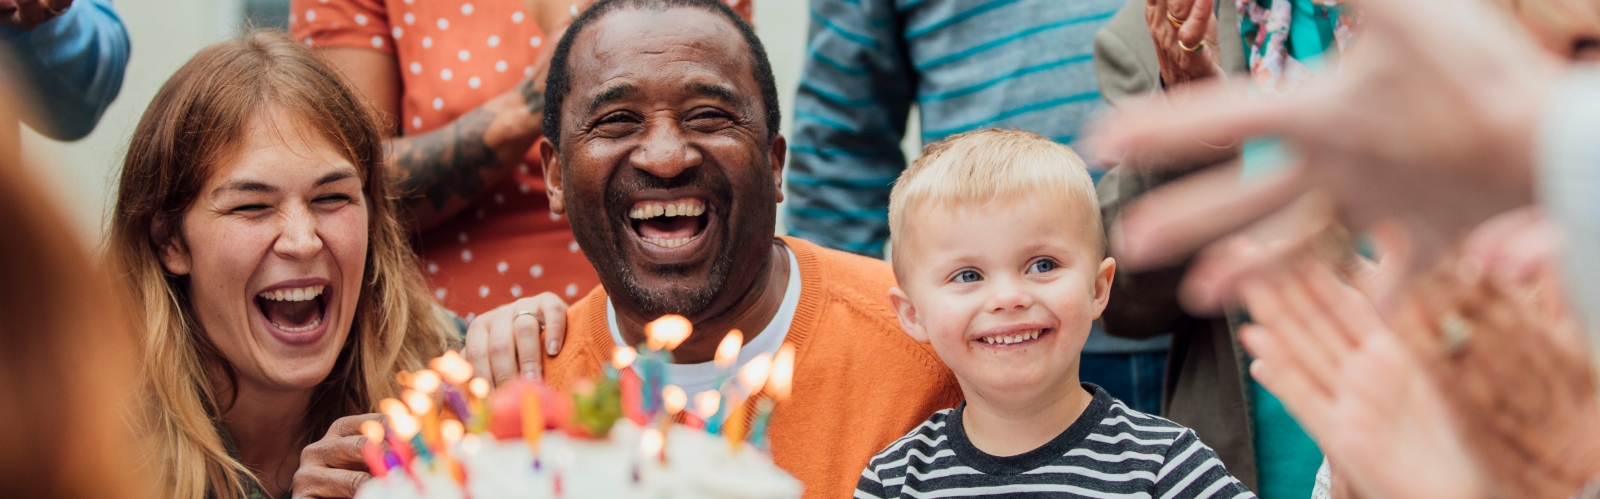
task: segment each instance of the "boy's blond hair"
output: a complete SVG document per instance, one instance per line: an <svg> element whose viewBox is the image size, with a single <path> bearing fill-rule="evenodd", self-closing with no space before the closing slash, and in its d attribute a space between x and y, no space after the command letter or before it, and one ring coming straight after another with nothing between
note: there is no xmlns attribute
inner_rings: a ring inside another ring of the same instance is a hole
<svg viewBox="0 0 1600 499"><path fill-rule="evenodd" d="M936 207L965 207L980 206L996 200L1013 200L1028 196L1048 196L1066 207L1077 205L1087 217L1094 248L1103 255L1105 248L1105 237L1095 187L1083 160L1068 147L1034 133L1018 130L982 129L951 136L926 146L922 154L900 175L891 192L889 205L890 251L897 277L903 277L900 254L908 210Z"/></svg>

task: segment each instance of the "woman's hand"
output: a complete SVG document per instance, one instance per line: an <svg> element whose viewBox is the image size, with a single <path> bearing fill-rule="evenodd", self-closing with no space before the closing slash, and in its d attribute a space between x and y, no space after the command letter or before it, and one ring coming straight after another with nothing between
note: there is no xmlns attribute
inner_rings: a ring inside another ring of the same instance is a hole
<svg viewBox="0 0 1600 499"><path fill-rule="evenodd" d="M1240 330L1241 340L1256 358L1250 373L1280 400L1316 440L1341 478L1362 498L1482 497L1485 488L1479 466L1470 456L1454 410L1438 383L1405 340L1387 328L1377 310L1365 296L1340 281L1331 267L1319 261L1303 261L1246 281L1241 287L1244 302L1257 322Z"/></svg>
<svg viewBox="0 0 1600 499"><path fill-rule="evenodd" d="M354 496L359 486L370 478L361 454L361 448L366 438L360 434L360 425L367 420L380 420L380 414L363 414L341 418L334 422L323 439L308 446L302 451L299 467L294 476L292 489L294 499L323 499L350 498Z"/></svg>
<svg viewBox="0 0 1600 499"><path fill-rule="evenodd" d="M492 379L497 386L519 376L528 379L541 379L543 355L556 356L563 346L566 333L566 318L567 304L553 293L545 292L533 297L520 299L512 303L498 307L475 318L468 328L464 355L473 366L476 375Z"/></svg>
<svg viewBox="0 0 1600 499"><path fill-rule="evenodd" d="M1217 47L1217 26L1213 0L1147 0L1145 15L1156 49L1162 81L1168 89L1194 81L1206 79L1222 74L1219 51Z"/></svg>

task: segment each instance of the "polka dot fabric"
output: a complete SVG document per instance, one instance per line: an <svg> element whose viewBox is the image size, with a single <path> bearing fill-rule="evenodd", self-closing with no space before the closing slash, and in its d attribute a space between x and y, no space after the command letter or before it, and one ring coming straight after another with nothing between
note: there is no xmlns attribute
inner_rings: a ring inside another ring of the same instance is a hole
<svg viewBox="0 0 1600 499"><path fill-rule="evenodd" d="M510 90L535 71L532 66L546 41L537 24L516 0L291 0L290 33L314 47L360 47L395 56L402 81L401 135L413 135L435 130L498 95ZM454 218L421 234L418 250L435 296L447 307L463 317L471 317L519 298L550 291L571 302L598 284L598 278L576 244L564 217L550 213L537 152L531 151L515 171ZM726 0L747 20L751 17L749 0Z"/></svg>

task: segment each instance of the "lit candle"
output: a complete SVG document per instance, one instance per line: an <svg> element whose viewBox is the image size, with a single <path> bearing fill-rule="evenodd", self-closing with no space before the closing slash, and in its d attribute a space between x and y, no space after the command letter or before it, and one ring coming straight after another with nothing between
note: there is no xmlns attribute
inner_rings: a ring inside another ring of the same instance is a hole
<svg viewBox="0 0 1600 499"><path fill-rule="evenodd" d="M393 434L386 434L390 447L403 463L409 463L414 452L406 442L417 431L415 419L410 415L406 406L397 399L387 398L379 403L380 410L386 417Z"/></svg>
<svg viewBox="0 0 1600 499"><path fill-rule="evenodd" d="M372 476L376 478L386 477L388 468L385 462L384 453L380 445L384 437L384 430L381 423L375 420L369 420L361 424L360 430L367 440L362 447L363 460L367 465Z"/></svg>
<svg viewBox="0 0 1600 499"><path fill-rule="evenodd" d="M741 388L747 393L758 391L766 382L771 372L772 362L772 356L767 353L761 353L750 360L739 372L738 380Z"/></svg>
<svg viewBox="0 0 1600 499"><path fill-rule="evenodd" d="M728 369L736 363L741 348L743 344L743 335L741 331L737 329L732 329L727 334L718 347L714 355L714 365L719 369Z"/></svg>
<svg viewBox="0 0 1600 499"><path fill-rule="evenodd" d="M655 350L672 350L689 337L692 332L692 324L686 318L676 315L666 315L646 325L647 346Z"/></svg>
<svg viewBox="0 0 1600 499"><path fill-rule="evenodd" d="M643 426L648 423L649 416L643 408L642 380L633 369L625 369L620 372L619 387L623 412L625 417L636 424Z"/></svg>
<svg viewBox="0 0 1600 499"><path fill-rule="evenodd" d="M435 406L431 397L425 393L412 389L403 391L401 399L411 411L412 415L416 416L420 423L422 441L431 447L439 445L439 422L437 414L434 410Z"/></svg>
<svg viewBox="0 0 1600 499"><path fill-rule="evenodd" d="M683 389L675 385L666 385L661 391L662 406L665 411L664 415L661 419L662 450L659 454L659 460L663 463L667 462L665 449L668 430L673 417L685 409L688 400L687 395Z"/></svg>
<svg viewBox="0 0 1600 499"><path fill-rule="evenodd" d="M791 392L795 359L795 351L792 345L785 343L773 360L772 371L767 383L766 390L779 402L786 401Z"/></svg>
<svg viewBox="0 0 1600 499"><path fill-rule="evenodd" d="M441 384L441 378L439 373L428 369L424 369L416 372L411 375L411 382L410 387L425 394L433 394L438 390Z"/></svg>
<svg viewBox="0 0 1600 499"><path fill-rule="evenodd" d="M632 348L619 346L614 349L614 354L611 361L614 368L620 371L632 365L637 358L637 352Z"/></svg>
<svg viewBox="0 0 1600 499"><path fill-rule="evenodd" d="M664 434L660 429L654 428L646 428L641 435L640 452L641 456L648 457L658 457L663 450L664 442Z"/></svg>
<svg viewBox="0 0 1600 499"><path fill-rule="evenodd" d="M749 439L757 448L766 449L767 445L767 432L775 405L773 401L769 398L763 398L758 402L756 414L749 433Z"/></svg>
<svg viewBox="0 0 1600 499"><path fill-rule="evenodd" d="M714 390L708 390L695 394L696 407L694 412L704 422L706 431L714 434L718 432L721 420L717 417L723 414L722 394Z"/></svg>
<svg viewBox="0 0 1600 499"><path fill-rule="evenodd" d="M471 364L455 350L448 350L442 355L430 361L430 367L435 371L446 381L458 385L466 383L472 378L473 372Z"/></svg>
<svg viewBox="0 0 1600 499"><path fill-rule="evenodd" d="M471 414L472 433L480 433L488 430L490 419L490 415L487 410L486 400L489 393L489 381L480 377L469 381L466 386L466 390L470 397L467 403L469 413Z"/></svg>

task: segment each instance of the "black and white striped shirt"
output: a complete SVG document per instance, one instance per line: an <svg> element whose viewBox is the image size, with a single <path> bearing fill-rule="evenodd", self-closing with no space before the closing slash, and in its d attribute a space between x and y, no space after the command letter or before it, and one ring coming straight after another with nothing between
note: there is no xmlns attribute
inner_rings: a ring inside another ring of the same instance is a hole
<svg viewBox="0 0 1600 499"><path fill-rule="evenodd" d="M992 456L974 447L966 435L961 418L964 407L937 412L917 428L872 458L859 481L856 499L983 497L1210 498L1254 498L1254 494L1228 473L1214 451L1199 441L1194 432L1171 421L1132 410L1095 385L1083 384L1093 395L1093 401L1069 428L1045 445L1021 455L1005 457Z"/></svg>

